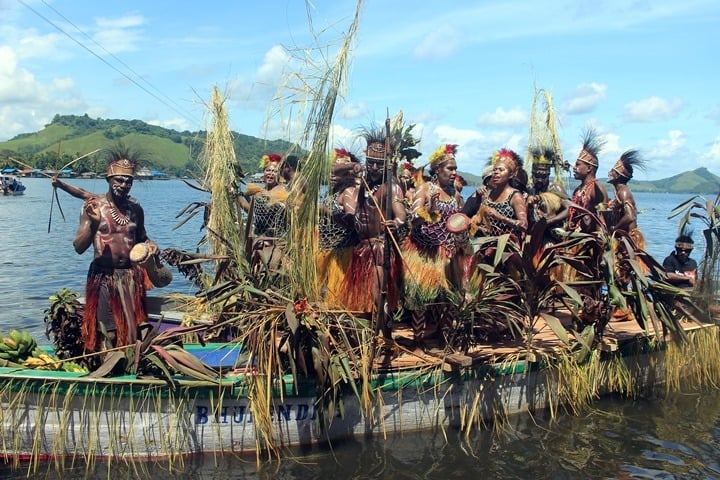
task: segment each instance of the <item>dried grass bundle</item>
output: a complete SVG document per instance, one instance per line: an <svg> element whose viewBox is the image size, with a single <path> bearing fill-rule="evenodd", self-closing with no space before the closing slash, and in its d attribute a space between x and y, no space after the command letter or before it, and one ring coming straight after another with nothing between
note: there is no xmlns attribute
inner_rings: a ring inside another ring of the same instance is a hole
<svg viewBox="0 0 720 480"><path fill-rule="evenodd" d="M527 146L527 151L525 163L525 168L528 172L532 169L531 161L532 157L531 152L534 149L542 150L549 147L554 153L554 158L555 182L567 187L568 182L563 180L561 173L564 168L564 163L561 144L557 128L557 118L554 110L552 96L550 92L544 89L536 89L532 104L529 134Z"/></svg>
<svg viewBox="0 0 720 480"><path fill-rule="evenodd" d="M318 299L319 293L317 278L317 240L316 233L319 217L318 201L320 196L321 186L327 184L330 169L331 129L337 101L345 87L351 51L351 46L355 39L358 26L362 1L358 1L353 19L331 64L323 57L318 61L304 56L302 61L306 66L320 73L315 76L307 75L300 82L304 87L301 93L309 98L310 109L305 121L305 125L300 144L309 146L309 154L303 165L302 175L305 181L301 184L296 182L289 196L297 200L289 215L290 221L287 253L294 267L291 271L291 290L301 296L306 296L313 301ZM316 80L314 85L307 78ZM303 187L302 195L297 189Z"/></svg>
<svg viewBox="0 0 720 480"><path fill-rule="evenodd" d="M211 192L211 208L207 224L209 251L210 255L225 255L239 259L242 251L240 247L242 243L241 235L242 229L238 228L239 224L234 192L232 186L238 183L236 167L237 163L224 98L217 87L214 87L208 107L212 121L208 131L204 150L201 156L201 165L205 173L204 182L205 187Z"/></svg>

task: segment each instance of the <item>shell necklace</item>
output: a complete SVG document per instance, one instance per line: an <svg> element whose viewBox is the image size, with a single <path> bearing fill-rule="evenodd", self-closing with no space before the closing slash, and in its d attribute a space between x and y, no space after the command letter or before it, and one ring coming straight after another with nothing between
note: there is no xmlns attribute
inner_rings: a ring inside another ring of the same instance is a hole
<svg viewBox="0 0 720 480"><path fill-rule="evenodd" d="M110 209L110 214L113 219L118 225L123 226L127 225L130 221L130 216L119 212L113 204Z"/></svg>

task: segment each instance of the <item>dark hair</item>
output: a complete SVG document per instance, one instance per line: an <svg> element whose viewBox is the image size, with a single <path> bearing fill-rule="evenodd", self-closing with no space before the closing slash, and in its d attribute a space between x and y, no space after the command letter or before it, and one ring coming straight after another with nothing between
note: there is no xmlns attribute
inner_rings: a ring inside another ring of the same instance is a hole
<svg viewBox="0 0 720 480"><path fill-rule="evenodd" d="M510 179L509 183L511 187L515 188L523 193L527 193L528 189L527 187L528 181L528 174L520 165L515 175L515 176Z"/></svg>
<svg viewBox="0 0 720 480"><path fill-rule="evenodd" d="M694 244L694 242L691 236L687 235L680 235L675 239L675 243L687 243Z"/></svg>
<svg viewBox="0 0 720 480"><path fill-rule="evenodd" d="M300 160L298 156L296 155L288 155L285 159L284 164L288 166L292 169L298 171L300 170Z"/></svg>

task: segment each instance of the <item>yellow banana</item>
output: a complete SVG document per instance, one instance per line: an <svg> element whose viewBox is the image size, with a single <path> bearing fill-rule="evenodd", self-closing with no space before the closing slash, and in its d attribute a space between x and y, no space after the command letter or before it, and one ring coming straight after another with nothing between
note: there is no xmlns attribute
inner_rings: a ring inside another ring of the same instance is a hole
<svg viewBox="0 0 720 480"><path fill-rule="evenodd" d="M33 368L41 367L46 365L45 361L36 357L28 357L28 358L24 360L23 364L28 367Z"/></svg>
<svg viewBox="0 0 720 480"><path fill-rule="evenodd" d="M17 349L17 341L14 339L10 337L6 337L4 338L3 339L3 343L9 347L11 349Z"/></svg>

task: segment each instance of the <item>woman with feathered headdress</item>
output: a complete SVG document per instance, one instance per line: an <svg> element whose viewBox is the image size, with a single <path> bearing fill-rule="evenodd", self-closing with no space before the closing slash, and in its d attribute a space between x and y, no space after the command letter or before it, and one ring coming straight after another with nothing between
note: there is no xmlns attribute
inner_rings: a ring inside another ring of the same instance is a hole
<svg viewBox="0 0 720 480"><path fill-rule="evenodd" d="M523 176L522 159L517 153L510 149L502 148L494 153L491 158L492 168L492 174L489 180L487 194L483 196L478 212L473 216L473 223L478 225L481 231L486 235L497 236L509 233L519 240L528 227L527 208L524 195L527 177Z"/></svg>
<svg viewBox="0 0 720 480"><path fill-rule="evenodd" d="M356 231L340 218L344 215L342 207L338 202L340 194L350 188L357 188L362 167L358 158L355 154L343 148L335 148L331 157L332 163L330 170L329 189L319 208L321 213L318 227L319 237L317 260L318 280L324 288L324 301L332 308L342 307L342 294L341 289L352 258L353 248L358 242L358 237Z"/></svg>
<svg viewBox="0 0 720 480"><path fill-rule="evenodd" d="M431 180L422 184L416 189L410 209L411 231L404 255L406 268L404 286L406 307L412 312L413 317L412 321L414 340L417 344L422 344L430 334L439 331L443 325L443 319L437 318L438 311L443 311L444 290L462 287L463 269L463 246L467 241L467 234L458 232L449 225L448 220L460 211L460 196L455 187L458 167L455 158L457 144L443 144L429 156L429 170ZM428 308L429 305L435 305L440 308Z"/></svg>

